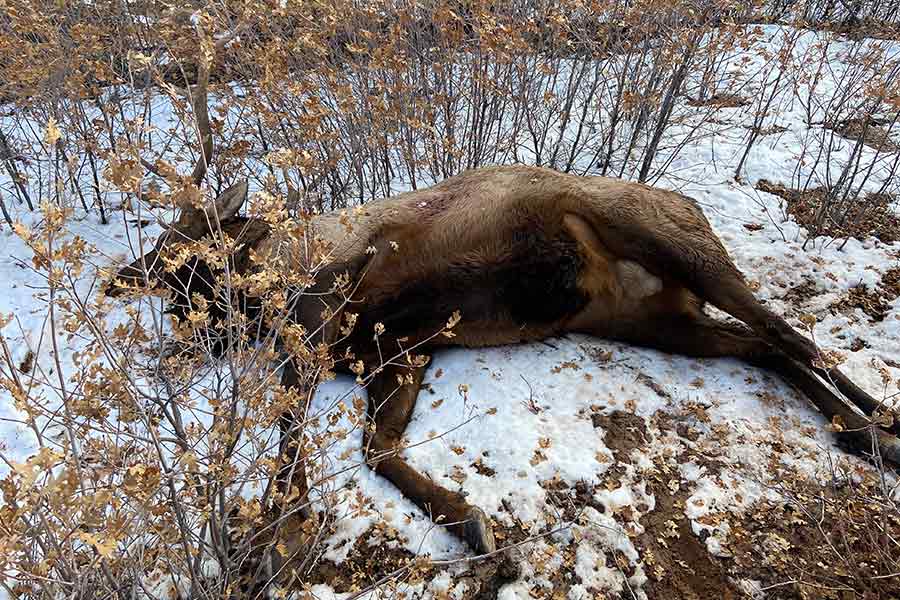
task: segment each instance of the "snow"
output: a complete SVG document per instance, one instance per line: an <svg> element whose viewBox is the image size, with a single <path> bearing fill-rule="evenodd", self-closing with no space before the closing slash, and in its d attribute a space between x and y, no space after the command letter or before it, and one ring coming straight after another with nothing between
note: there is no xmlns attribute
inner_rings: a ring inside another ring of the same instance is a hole
<svg viewBox="0 0 900 600"><path fill-rule="evenodd" d="M781 463L813 476L825 470L835 456L857 462L839 449L822 416L780 380L732 360L695 360L583 336L574 336L514 347L445 350L434 354L416 410L407 430L409 464L444 487L463 492L501 526L520 527L533 536L562 524L541 483L558 479L570 487L585 481L603 512L587 505L567 530L521 549L522 576L499 591L499 599L529 598L530 591L550 587L551 571L564 568L556 555L541 573L529 564L529 556L578 540L573 570L581 581L570 588L569 599L590 598L596 591L645 597L646 570L632 537L643 532L641 518L657 506L644 478L671 457L687 456L677 467L676 484L689 492L683 508L695 535L707 531L706 546L713 555L727 554L728 522L708 526L698 520L713 513L740 514L760 498L773 496L767 464L774 451ZM740 269L759 287L756 295L798 327L800 311L784 299L785 292L808 276L814 278L820 294L800 309L817 315L816 342L847 353L846 374L877 398L884 392L877 368L900 353L900 313L893 312L881 322L870 324L864 315L831 314L826 306L859 282L874 286L884 272L896 265L899 247L874 240L851 240L841 248L824 237L804 251L802 229L783 217L779 198L752 189L758 178L790 185L795 179L834 180L834 167L849 158L849 141L836 150L836 164L798 165L801 146L822 144L821 129L808 124L803 102L782 100L769 119L790 127L783 135L761 137L750 154L740 184L732 179L747 133L737 126L711 135L695 136L674 160L659 184L696 197ZM361 432L345 415L328 427L346 429L347 436L330 447L323 462L332 476L326 486L334 495L335 532L326 540L325 559L338 563L345 560L355 541L380 521L396 529L400 546L416 554L446 560L469 555L468 548L429 519L389 483L362 465ZM30 351L36 357L33 377L20 374L49 407L60 402L51 385L58 363L69 377L78 371L74 354L84 347L78 338L54 357L49 347L45 280L30 267L31 250L5 225L0 235L0 315L11 313L15 318L2 332L18 366ZM622 411L650 421L656 414L685 412L688 406L701 407L708 419L689 422L701 433L697 442L654 433L626 459L613 453L615 442L592 422L591 415ZM76 213L69 230L96 248L96 267L121 264L136 244L119 217L104 227L95 216ZM33 431L9 395L0 390L0 435L6 460L23 463L38 447ZM352 377L322 383L313 401L312 413L328 414L358 391ZM445 571L432 581L409 589L426 597L465 597L465 589ZM814 92L820 100L833 92L847 43L837 42L827 47L833 69ZM759 76L772 76L758 57L743 65L748 95L760 87ZM735 126L753 122L744 109L721 109L719 116ZM41 227L41 216L19 209L15 217L35 231ZM615 551L634 567L631 577L606 560ZM615 490L598 487L614 466L622 467ZM92 295L93 273L85 273L75 286L84 297ZM820 41L816 33L800 33L795 54ZM109 327L126 318L125 308L119 304L108 312ZM319 584L310 590L315 598L345 598ZM636 516L630 533L616 516L628 507ZM694 458L714 455L722 465L716 474ZM780 28L765 27L762 44L784 34ZM872 346L852 353L849 345L859 336ZM154 114L161 130L170 116L164 106ZM876 190L883 183L878 168L865 189ZM155 574L158 595L174 582ZM366 516L359 516L354 504L360 495L366 499ZM208 423L202 403L191 418ZM150 243L160 229L154 225L144 231ZM475 461L494 470L490 476L479 473ZM780 451L770 447L773 437L784 441ZM740 585L758 591L758 582L746 580ZM763 225L757 232L744 228L747 222ZM59 443L52 432L44 432L52 446ZM689 135L675 127L673 140ZM821 108L813 110L814 122L822 117ZM0 191L10 186L2 174ZM900 370L886 366L895 378Z"/></svg>

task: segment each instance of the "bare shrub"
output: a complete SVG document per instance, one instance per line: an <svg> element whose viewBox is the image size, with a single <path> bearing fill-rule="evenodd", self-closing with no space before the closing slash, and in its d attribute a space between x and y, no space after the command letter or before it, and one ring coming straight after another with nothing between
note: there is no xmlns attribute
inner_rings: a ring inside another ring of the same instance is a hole
<svg viewBox="0 0 900 600"><path fill-rule="evenodd" d="M745 157L758 146L781 105L804 102L810 120L824 123L804 147L791 189L772 185L765 189L788 199L788 210L816 236L876 235L896 240L896 219L889 204L896 193L897 58L859 40L833 94L817 89L829 64L828 45L795 55L799 30L785 29L781 52L763 55L762 88L750 93L744 69L764 31L747 21L761 12L773 19L881 19L892 24L897 7L816 1L749 4L730 0L506 2L409 1L308 3L234 2L127 2L55 3L9 0L0 3L0 205L6 225L31 248L30 266L47 318L42 336L26 349L11 347L16 318L0 318L0 383L35 441L33 456L19 463L0 450L10 472L0 483L0 562L9 594L42 598L141 597L174 588L185 598L240 596L265 567L259 560L265 545L280 551L291 536L307 534L314 549L334 524L334 505L348 500L340 486L361 464L336 473L327 457L365 426L362 393L370 374L361 371L357 389L321 408L279 383L284 367L293 366L304 387L330 375L338 358L289 321L291 304L327 265L327 252L303 228L311 214L356 206L478 166L524 161L573 172L628 177L651 183L673 176L682 151L701 137L727 133L715 116L730 109L751 111ZM321 259L301 274L272 267L242 278L228 256L243 234L214 229L212 237L188 241L165 259L174 270L200 256L223 265L214 303L189 297L176 319L162 312L183 289L141 290L122 314L95 293L107 278L102 269L147 244L179 208L208 201L245 176L254 191L249 211ZM306 465L309 489L276 489L282 427L293 427L294 461ZM396 554L377 585L421 577L435 565ZM103 229L110 222L121 223L127 239L92 249L79 228ZM322 577L317 549L304 558L295 576L301 584ZM302 533L291 529L289 516L299 510L321 512ZM250 296L259 300L259 319L247 318L240 309ZM352 498L353 512L366 513L366 498ZM849 157L837 147L852 141Z"/></svg>

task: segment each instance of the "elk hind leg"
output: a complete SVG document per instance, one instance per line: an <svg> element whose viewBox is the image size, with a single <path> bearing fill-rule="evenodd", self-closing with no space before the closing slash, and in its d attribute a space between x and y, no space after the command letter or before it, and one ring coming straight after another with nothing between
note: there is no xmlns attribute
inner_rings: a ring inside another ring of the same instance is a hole
<svg viewBox="0 0 900 600"><path fill-rule="evenodd" d="M872 415L884 408L882 404L855 384L837 367L824 364L819 350L813 342L796 330L783 318L764 307L752 293L739 275L735 274L722 279L707 296L708 300L718 307L748 324L757 334L795 360L799 362L831 383L850 401L858 407L867 415ZM895 427L895 433L900 431Z"/></svg>
<svg viewBox="0 0 900 600"><path fill-rule="evenodd" d="M644 322L622 323L611 336L620 340L673 353L696 357L731 357L741 359L751 364L774 372L804 393L829 421L839 416L846 428L839 435L861 454L872 453L876 447L882 457L900 465L900 440L876 427L870 427L870 421L858 414L837 395L807 366L774 347L761 337L741 326L719 322L703 315L693 316L661 317Z"/></svg>
<svg viewBox="0 0 900 600"><path fill-rule="evenodd" d="M869 416L882 408L881 404L853 383L835 367L820 367L820 354L815 345L779 316L766 309L753 294L698 207L686 204L681 206L677 215L661 221L658 215L638 212L637 216L624 212L615 213L613 217L593 215L594 225L602 234L603 241L616 256L632 260L656 273L665 273L698 296L749 325L756 334L795 360L827 377L844 396Z"/></svg>
<svg viewBox="0 0 900 600"><path fill-rule="evenodd" d="M411 468L399 454L402 449L401 439L412 415L426 367L411 367L389 364L377 373L368 387L369 399L369 416L374 426L374 432L367 427L364 439L364 451L367 462L374 471L389 480L408 498L437 522L445 525L456 535L467 542L477 554L492 553L496 548L490 520L482 510L469 504L461 494L443 488Z"/></svg>

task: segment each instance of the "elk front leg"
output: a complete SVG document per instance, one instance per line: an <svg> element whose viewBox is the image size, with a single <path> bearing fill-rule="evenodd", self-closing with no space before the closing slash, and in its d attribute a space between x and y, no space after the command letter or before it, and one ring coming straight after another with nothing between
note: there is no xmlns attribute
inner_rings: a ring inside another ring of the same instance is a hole
<svg viewBox="0 0 900 600"><path fill-rule="evenodd" d="M279 468L276 478L276 503L280 508L280 512L285 512L288 507L306 499L308 492L308 484L306 474L305 459L302 455L302 443L303 423L306 412L306 403L308 394L304 392L305 388L300 381L298 373L291 360L285 365L281 380L281 386L285 392L293 394L297 400L295 405L283 412L279 418ZM308 514L308 506L302 505L300 510Z"/></svg>
<svg viewBox="0 0 900 600"><path fill-rule="evenodd" d="M278 457L278 470L275 477L269 522L259 539L261 544L268 548L269 561L256 576L257 581L262 583L263 587L286 571L288 566L302 566L305 550L311 545L318 523L309 518L314 515L309 506L309 492L303 443L303 433L309 390L300 377L292 360L288 360L282 373L281 386L284 391L293 395L294 403L280 415L279 424L280 433ZM264 497L264 505L271 492L271 484Z"/></svg>
<svg viewBox="0 0 900 600"><path fill-rule="evenodd" d="M303 426L309 389L302 382L293 362L289 359L284 368L280 383L284 392L293 394L292 406L285 409L279 419L280 432L276 474L269 482L261 500L265 518L260 526L253 525L251 532L235 550L234 557L245 580L231 598L267 598L269 585L276 581L286 585L296 572L301 571L307 555L305 551L311 544L318 524L310 518L312 513L308 504L308 487L302 441Z"/></svg>
<svg viewBox="0 0 900 600"><path fill-rule="evenodd" d="M467 542L477 554L492 553L496 548L490 520L482 510L469 504L461 494L447 490L417 472L401 458L401 439L412 415L426 367L411 367L388 364L376 375L368 387L370 424L374 426L374 431L366 430L363 449L368 465L377 473L392 482L405 496L411 500L437 523L446 525L450 531Z"/></svg>

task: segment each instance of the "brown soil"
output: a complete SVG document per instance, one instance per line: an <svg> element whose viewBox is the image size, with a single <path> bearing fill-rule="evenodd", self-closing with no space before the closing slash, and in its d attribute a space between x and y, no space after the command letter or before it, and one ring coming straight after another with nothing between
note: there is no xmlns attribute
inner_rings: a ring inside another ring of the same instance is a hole
<svg viewBox="0 0 900 600"><path fill-rule="evenodd" d="M870 322L880 322L890 313L891 309L890 303L900 296L900 267L896 267L886 272L882 277L877 288L872 290L862 283L849 289L847 294L829 307L832 313L850 313L857 308L863 311L869 318Z"/></svg>
<svg viewBox="0 0 900 600"><path fill-rule="evenodd" d="M649 487L656 500L656 506L648 512L648 507L634 507L641 512L640 523L646 530L634 540L650 580L643 588L650 599L708 600L712 598L730 600L744 597L729 579L726 562L709 554L703 541L692 533L690 522L684 515L684 504L690 492L683 486L673 493L668 486L670 476L654 475L648 478ZM604 430L604 442L614 455L617 464L607 470L605 480L599 486L614 485L623 474L634 450L648 447L652 434L644 418L626 412L616 411L607 414L595 413L591 415L593 425ZM567 520L575 518L579 509L589 505L602 513L604 508L593 500L594 490L587 482L578 482L573 489L558 479L542 483L548 494L548 499ZM653 426L663 431L676 430L679 434L692 435L689 426L674 416L660 413L653 421ZM705 466L710 474L722 469L722 463L710 457L689 453L685 456ZM627 576L633 575L634 569L625 558L610 554L608 568L619 568ZM615 515L625 527L635 518L632 509ZM554 587L554 598L565 589Z"/></svg>
<svg viewBox="0 0 900 600"><path fill-rule="evenodd" d="M801 283L789 289L782 298L786 302L797 308L801 308L806 302L815 297L820 293L816 283L812 278L804 277Z"/></svg>
<svg viewBox="0 0 900 600"><path fill-rule="evenodd" d="M872 118L865 119L857 118L837 122L825 123L824 127L831 130L848 139L855 141L862 139L864 144L876 150L889 153L896 152L900 149L891 139L886 130L881 127L891 122L887 120Z"/></svg>
<svg viewBox="0 0 900 600"><path fill-rule="evenodd" d="M740 515L725 513L709 517L728 521L730 528L725 544L729 558L710 557L702 541L693 534L682 512L686 495L682 488L673 494L663 478L649 480L658 505L653 512L641 518L648 532L641 540L659 561L666 576L658 580L651 579L644 588L650 598L746 598L732 583L741 579L755 579L768 589L766 597L775 599L900 600L896 575L900 569L900 508L885 496L877 473L858 468L853 471L858 483L851 480L837 465L830 479L823 483L814 481L774 460L770 467L781 472L779 479L771 485L782 497L780 501L760 500ZM686 451L678 461L692 460L701 464L716 478L726 465L705 453L698 453L686 443ZM681 429L688 424L683 417L659 413L652 423L662 431L675 429L684 440ZM678 528L666 524L659 530L659 521L668 514ZM670 535L661 539L656 530ZM672 541L672 530L678 533L677 540ZM648 563L645 550L641 557Z"/></svg>
<svg viewBox="0 0 900 600"><path fill-rule="evenodd" d="M478 457L470 466L478 473L486 477L492 477L496 474L496 470L491 467L485 463L482 457Z"/></svg>
<svg viewBox="0 0 900 600"><path fill-rule="evenodd" d="M649 433L643 418L626 412L616 411L608 414L596 412L590 416L594 429L601 429L604 433L603 442L613 453L615 463L608 468L604 475L603 485L618 487L620 478L627 472L626 465L631 463L631 454L634 449L646 447L650 440Z"/></svg>
<svg viewBox="0 0 900 600"><path fill-rule="evenodd" d="M850 345L850 350L853 352L857 352L866 348L870 348L870 344L865 340L858 337L853 339Z"/></svg>
<svg viewBox="0 0 900 600"><path fill-rule="evenodd" d="M637 540L637 546L645 564L649 580L643 588L649 598L676 598L688 600L705 600L709 598L728 600L746 597L730 580L729 561L710 555L703 538L695 535L684 513L684 505L690 494L690 489L682 485L674 493L668 485L672 477L663 474L648 478L648 486L657 501L654 510L640 518L645 531ZM692 418L688 410L684 415L657 413L653 419L653 426L661 432L676 432L681 439L697 441L699 434L691 425ZM691 444L687 444L679 462L693 461L704 467L709 475L717 476L726 465L718 458L692 449Z"/></svg>
<svg viewBox="0 0 900 600"><path fill-rule="evenodd" d="M671 400L672 398L670 393L656 381L651 377L642 372L639 372L636 379L648 387L661 398Z"/></svg>
<svg viewBox="0 0 900 600"><path fill-rule="evenodd" d="M864 284L859 284L849 289L846 295L830 306L832 313L850 313L857 308L861 310L869 316L870 322L879 322L883 320L890 308L877 290L871 290Z"/></svg>
<svg viewBox="0 0 900 600"><path fill-rule="evenodd" d="M821 31L829 31L846 36L852 40L860 40L868 38L874 39L893 40L900 40L900 25L893 23L886 23L882 21L867 19L862 19L852 23L829 23L816 25L810 29Z"/></svg>
<svg viewBox="0 0 900 600"><path fill-rule="evenodd" d="M416 557L407 550L389 545L387 540L371 543L376 533L371 529L356 540L345 561L338 565L326 560L320 561L304 581L311 584L327 583L339 593L366 587L380 580L387 575L413 565ZM417 576L428 576L432 571L424 568ZM398 578L403 581L409 581L409 573Z"/></svg>
<svg viewBox="0 0 900 600"><path fill-rule="evenodd" d="M740 598L741 594L730 581L723 561L710 555L703 541L692 532L690 523L684 514L684 504L690 491L683 486L674 492L667 486L671 477L655 474L648 478L649 489L656 499L656 507L640 516L640 524L646 529L635 541L649 578L648 583L643 587L649 598L675 598L687 600L704 600L713 598L730 600ZM612 451L618 464L628 463L633 450L646 447L652 437L644 418L617 410L611 414L592 414L593 425L604 429L604 442ZM653 425L661 431L676 431L683 437L696 439L696 432L690 431L690 426L674 416L660 413L653 419ZM686 457L706 466L708 472L715 473L721 469L721 463L707 456L695 456L689 452ZM608 478L618 478L622 470L614 467L607 471ZM629 515L622 514L627 522Z"/></svg>
<svg viewBox="0 0 900 600"><path fill-rule="evenodd" d="M748 105L750 104L750 100L736 94L726 94L715 94L707 98L688 99L687 104L694 107L709 106L717 108L736 108Z"/></svg>
<svg viewBox="0 0 900 600"><path fill-rule="evenodd" d="M32 370L34 362L34 355L32 351L28 350L25 356L19 365L18 370L24 374L30 374Z"/></svg>
<svg viewBox="0 0 900 600"><path fill-rule="evenodd" d="M781 184L775 184L761 179L756 185L756 189L779 196L786 201L787 212L813 235L827 235L835 238L852 237L863 240L870 235L886 243L891 243L900 240L900 218L891 207L894 197L884 194L871 194L862 199L850 199L842 206L839 202L829 199L824 188L816 188L803 191L791 189Z"/></svg>
<svg viewBox="0 0 900 600"><path fill-rule="evenodd" d="M750 126L745 127L749 130L756 131L759 135L763 136L779 134L787 131L790 129L787 127L775 124L768 127L758 128Z"/></svg>
<svg viewBox="0 0 900 600"><path fill-rule="evenodd" d="M644 419L636 415L620 411L615 411L608 414L600 414L596 413L591 416L592 423L595 428L602 428L604 432L603 442L613 453L617 461L624 462L630 462L630 455L633 450L645 447L651 439L648 432Z"/></svg>
<svg viewBox="0 0 900 600"><path fill-rule="evenodd" d="M888 502L878 488L877 478L867 475L860 484L852 484L840 476L824 485L797 478L785 477L779 489L785 499L776 503L765 499L749 509L750 518L732 524L729 545L735 567L746 577L761 581L764 587L778 585L773 591L773 598L855 600L895 600L899 597L896 573L900 570L900 512Z"/></svg>
<svg viewBox="0 0 900 600"><path fill-rule="evenodd" d="M347 559L339 565L327 560L319 561L304 579L304 583L311 585L322 583L328 584L338 593L357 591L385 579L380 588L383 592L390 589L432 579L439 572L438 568L431 566L427 556L418 557L410 552L391 543L392 536L376 526L357 539L348 553ZM501 587L519 577L519 568L508 556L500 554L474 564L463 574L453 579L455 583L466 582L466 599L477 600L495 600ZM518 543L528 536L522 527L501 527L495 525L495 535L500 546ZM396 574L394 578L388 576Z"/></svg>
<svg viewBox="0 0 900 600"><path fill-rule="evenodd" d="M646 448L655 436L676 434L684 443L676 461L660 456L654 458L655 468L642 475L655 499L654 509L644 505L617 512L614 516L628 531L636 519L645 530L632 538L649 579L642 589L653 600L745 599L747 595L736 583L742 579L759 580L771 599L898 600L895 572L900 572L900 512L882 497L877 478L862 473L858 485L838 476L824 486L804 480L775 460L771 467L784 471L777 485L784 501L762 500L739 516L726 512L711 513L699 520L709 525L727 521L731 529L724 543L729 557L712 556L707 550L704 535L695 535L684 513L693 486L680 484L677 465L691 460L704 467L707 475L723 483L725 447L708 443L721 433L702 433L703 417L687 407L677 413L658 413L649 421L621 410L603 414L597 407L589 417L596 428L603 428L604 442L612 452L616 465L606 471L606 480L596 484L581 481L571 485L557 478L541 482L557 520L546 529L575 520L587 505L602 513L605 508L594 499L597 486L608 485L627 471L633 451ZM327 582L339 592L361 589L391 573L401 572L394 585L413 583L434 577L439 571L405 550L389 547L390 531L378 526L355 542L346 561L339 566L323 560L307 580L308 584ZM569 544L554 543L563 565L551 570L542 564L541 552L528 554L528 544L506 556L500 555L471 565L466 571L452 576L454 586L465 583L467 600L495 600L503 585L521 576L515 561L527 556L533 569L551 582L537 597L564 598L581 579L573 572L579 542L574 539ZM514 518L511 526L494 525L498 545L509 546L526 540L529 528ZM634 566L625 557L607 551L607 567L620 570L627 577L634 574ZM900 285L900 271L885 278L885 285ZM504 510L514 515L514 507L504 504ZM587 590L602 598L601 590Z"/></svg>
<svg viewBox="0 0 900 600"><path fill-rule="evenodd" d="M649 581L643 588L649 598L677 598L687 600L706 600L712 598L727 600L742 598L743 594L733 585L729 579L725 561L710 555L704 543L693 532L689 521L684 515L684 504L689 494L683 488L673 495L662 481L656 481L649 487L656 500L656 505L653 511L642 517L641 522L646 531L639 536L637 545L649 572Z"/></svg>
<svg viewBox="0 0 900 600"><path fill-rule="evenodd" d="M516 580L519 576L519 568L507 557L498 557L475 564L465 575L454 579L454 584L465 583L466 587L466 598L473 600L496 600L503 585Z"/></svg>

